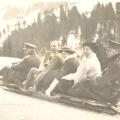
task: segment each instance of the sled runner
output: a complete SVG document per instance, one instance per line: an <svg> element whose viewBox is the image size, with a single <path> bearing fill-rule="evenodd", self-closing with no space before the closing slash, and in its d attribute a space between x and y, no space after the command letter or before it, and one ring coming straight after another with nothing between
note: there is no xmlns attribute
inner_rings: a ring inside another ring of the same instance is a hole
<svg viewBox="0 0 120 120"><path fill-rule="evenodd" d="M116 109L113 109L116 107L113 107L110 103L104 104L106 103L100 103L95 101L79 98L73 97L61 94L60 93L58 98L60 103L61 102L62 102L69 105L75 106L80 108L84 108L90 110L97 111L98 112L105 113L109 114L114 115L120 112Z"/></svg>

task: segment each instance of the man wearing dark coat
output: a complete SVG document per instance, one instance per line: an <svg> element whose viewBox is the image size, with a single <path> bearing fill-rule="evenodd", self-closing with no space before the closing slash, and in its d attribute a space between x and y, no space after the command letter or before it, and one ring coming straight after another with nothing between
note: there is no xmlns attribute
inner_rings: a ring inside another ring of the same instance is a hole
<svg viewBox="0 0 120 120"><path fill-rule="evenodd" d="M36 46L32 44L28 43L24 43L24 48L23 48L25 55L25 56L22 60L22 61L18 63L11 66L12 67L7 67L3 68L3 79L6 85L7 84L12 82L18 85L22 85L20 84L25 80L28 73L32 66L33 67L37 67L37 68L39 67L41 62L40 63L40 59L36 52Z"/></svg>

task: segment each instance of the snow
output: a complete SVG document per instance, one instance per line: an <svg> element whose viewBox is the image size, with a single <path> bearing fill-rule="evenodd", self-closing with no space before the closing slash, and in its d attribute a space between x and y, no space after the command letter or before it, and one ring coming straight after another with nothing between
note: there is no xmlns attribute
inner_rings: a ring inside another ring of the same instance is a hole
<svg viewBox="0 0 120 120"><path fill-rule="evenodd" d="M60 104L53 103L30 97L6 91L0 88L0 120L119 120L120 118L120 116L118 115L113 116L101 113L94 112L92 111L88 111L84 109L78 109L73 107L67 106Z"/></svg>
<svg viewBox="0 0 120 120"><path fill-rule="evenodd" d="M6 57L0 57L0 71L3 67L7 66L11 66L12 64L13 63L21 61L22 60L18 58Z"/></svg>

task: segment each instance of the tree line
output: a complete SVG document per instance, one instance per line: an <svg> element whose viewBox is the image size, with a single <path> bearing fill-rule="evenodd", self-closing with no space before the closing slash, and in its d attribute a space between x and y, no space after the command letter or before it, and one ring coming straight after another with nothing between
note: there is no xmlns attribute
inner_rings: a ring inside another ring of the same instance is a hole
<svg viewBox="0 0 120 120"><path fill-rule="evenodd" d="M58 40L62 39L62 45L66 45L68 35L72 32L70 31L72 31L79 36L80 36L80 41L96 41L99 43L106 44L110 40L114 40L116 39L115 35L116 29L116 17L117 15L114 8L113 7L112 3L109 3L105 5L100 3L97 3L96 5L90 13L86 12L86 13L79 12L76 6L74 6L70 9L62 5L60 6L59 17L54 14L54 10L49 11L45 10L44 13L44 17L42 20L42 14L38 12L37 19L30 25L29 25L25 28L21 28L13 30L6 40L4 41L2 50L2 54L5 56L19 57L23 57L23 51L21 51L21 50L23 46L24 42L27 42L35 44L38 48L38 51L41 51L43 47L47 49L50 49L50 43L54 40ZM80 29L80 34L79 32Z"/></svg>

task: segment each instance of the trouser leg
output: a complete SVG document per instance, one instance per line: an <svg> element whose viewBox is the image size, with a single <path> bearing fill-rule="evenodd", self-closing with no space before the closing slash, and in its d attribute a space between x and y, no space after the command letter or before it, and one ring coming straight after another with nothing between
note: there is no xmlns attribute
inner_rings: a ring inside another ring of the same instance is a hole
<svg viewBox="0 0 120 120"><path fill-rule="evenodd" d="M24 84L27 89L31 84L31 83L34 79L34 76L39 73L39 69L37 68L31 68L26 78L26 79L23 84Z"/></svg>
<svg viewBox="0 0 120 120"><path fill-rule="evenodd" d="M40 86L39 85L40 81L41 83L44 78L46 74L46 72L44 72L40 73L35 79L34 84L34 89L38 91Z"/></svg>

